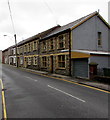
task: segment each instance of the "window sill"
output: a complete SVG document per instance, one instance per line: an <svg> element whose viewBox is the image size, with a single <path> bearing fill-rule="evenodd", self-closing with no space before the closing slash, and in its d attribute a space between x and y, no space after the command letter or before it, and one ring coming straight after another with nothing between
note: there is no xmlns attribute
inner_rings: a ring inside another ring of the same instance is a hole
<svg viewBox="0 0 110 120"><path fill-rule="evenodd" d="M49 51L52 52L50 51L54 51L54 49L50 49Z"/></svg>
<svg viewBox="0 0 110 120"><path fill-rule="evenodd" d="M64 50L66 48L59 48L56 50Z"/></svg>
<svg viewBox="0 0 110 120"><path fill-rule="evenodd" d="M47 69L47 67L42 67L44 66L40 67L43 69Z"/></svg>
<svg viewBox="0 0 110 120"><path fill-rule="evenodd" d="M63 67L58 67L57 69L61 70L65 70L67 68Z"/></svg>
<svg viewBox="0 0 110 120"><path fill-rule="evenodd" d="M33 52L38 50L35 50L37 49L33 50Z"/></svg>
<svg viewBox="0 0 110 120"><path fill-rule="evenodd" d="M42 53L46 53L46 51L42 51Z"/></svg>

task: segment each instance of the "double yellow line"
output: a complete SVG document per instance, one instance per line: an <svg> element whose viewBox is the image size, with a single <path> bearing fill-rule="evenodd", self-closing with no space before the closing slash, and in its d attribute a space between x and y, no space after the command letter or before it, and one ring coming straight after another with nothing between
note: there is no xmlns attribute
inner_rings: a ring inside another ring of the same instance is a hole
<svg viewBox="0 0 110 120"><path fill-rule="evenodd" d="M98 88L88 85L79 83L72 81L67 80L65 79L59 78L52 76L47 75L33 71L24 69L21 68L21 70L29 72L43 76L50 78L61 80L69 83L75 84L81 86L82 86L92 89L106 93L110 94L110 91L105 90Z"/></svg>
<svg viewBox="0 0 110 120"><path fill-rule="evenodd" d="M6 103L5 100L5 94L4 96L5 92L4 94L4 88L2 80L0 79L1 86L2 90L2 102L3 114L3 118L6 120L7 118Z"/></svg>

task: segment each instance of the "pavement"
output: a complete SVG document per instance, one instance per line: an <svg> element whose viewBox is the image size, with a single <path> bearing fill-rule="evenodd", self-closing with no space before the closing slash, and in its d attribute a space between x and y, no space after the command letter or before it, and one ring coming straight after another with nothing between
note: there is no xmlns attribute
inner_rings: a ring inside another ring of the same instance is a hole
<svg viewBox="0 0 110 120"><path fill-rule="evenodd" d="M34 72L41 74L50 76L58 78L60 78L71 81L81 84L87 85L93 87L98 88L104 90L110 91L110 85L105 83L100 82L93 80L95 81L91 80L82 78L75 78L68 76L56 74L52 74L44 71L39 71L25 68L22 68L22 69Z"/></svg>
<svg viewBox="0 0 110 120"><path fill-rule="evenodd" d="M0 119L2 119L2 92L1 83L0 86ZM2 77L2 65L0 63L0 80Z"/></svg>
<svg viewBox="0 0 110 120"><path fill-rule="evenodd" d="M2 119L2 99L1 92L0 93L0 119ZM1 89L1 85L0 87L0 91L2 91Z"/></svg>

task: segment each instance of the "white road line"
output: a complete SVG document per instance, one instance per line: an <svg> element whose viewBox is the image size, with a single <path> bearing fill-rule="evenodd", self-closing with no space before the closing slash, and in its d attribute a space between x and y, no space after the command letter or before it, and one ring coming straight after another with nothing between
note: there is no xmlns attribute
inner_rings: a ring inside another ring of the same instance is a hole
<svg viewBox="0 0 110 120"><path fill-rule="evenodd" d="M61 90L56 88L49 85L47 86L49 87L56 90L65 94L71 97L83 102L87 102L83 100L70 94L65 92Z"/></svg>
<svg viewBox="0 0 110 120"><path fill-rule="evenodd" d="M39 80L36 80L30 77L24 76L25 77L29 79L31 79L35 81L36 82Z"/></svg>

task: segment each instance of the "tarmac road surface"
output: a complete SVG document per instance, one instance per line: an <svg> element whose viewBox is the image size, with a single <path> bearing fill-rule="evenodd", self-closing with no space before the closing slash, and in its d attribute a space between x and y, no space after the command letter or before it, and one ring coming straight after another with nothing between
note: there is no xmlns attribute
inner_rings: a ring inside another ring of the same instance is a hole
<svg viewBox="0 0 110 120"><path fill-rule="evenodd" d="M82 86L80 86L76 84L70 83L56 79L43 76L21 70L7 65L3 65L3 75L2 80L4 85L5 91L6 107L7 113L7 117L10 118L108 118L108 93L105 93L105 92L92 89Z"/></svg>

